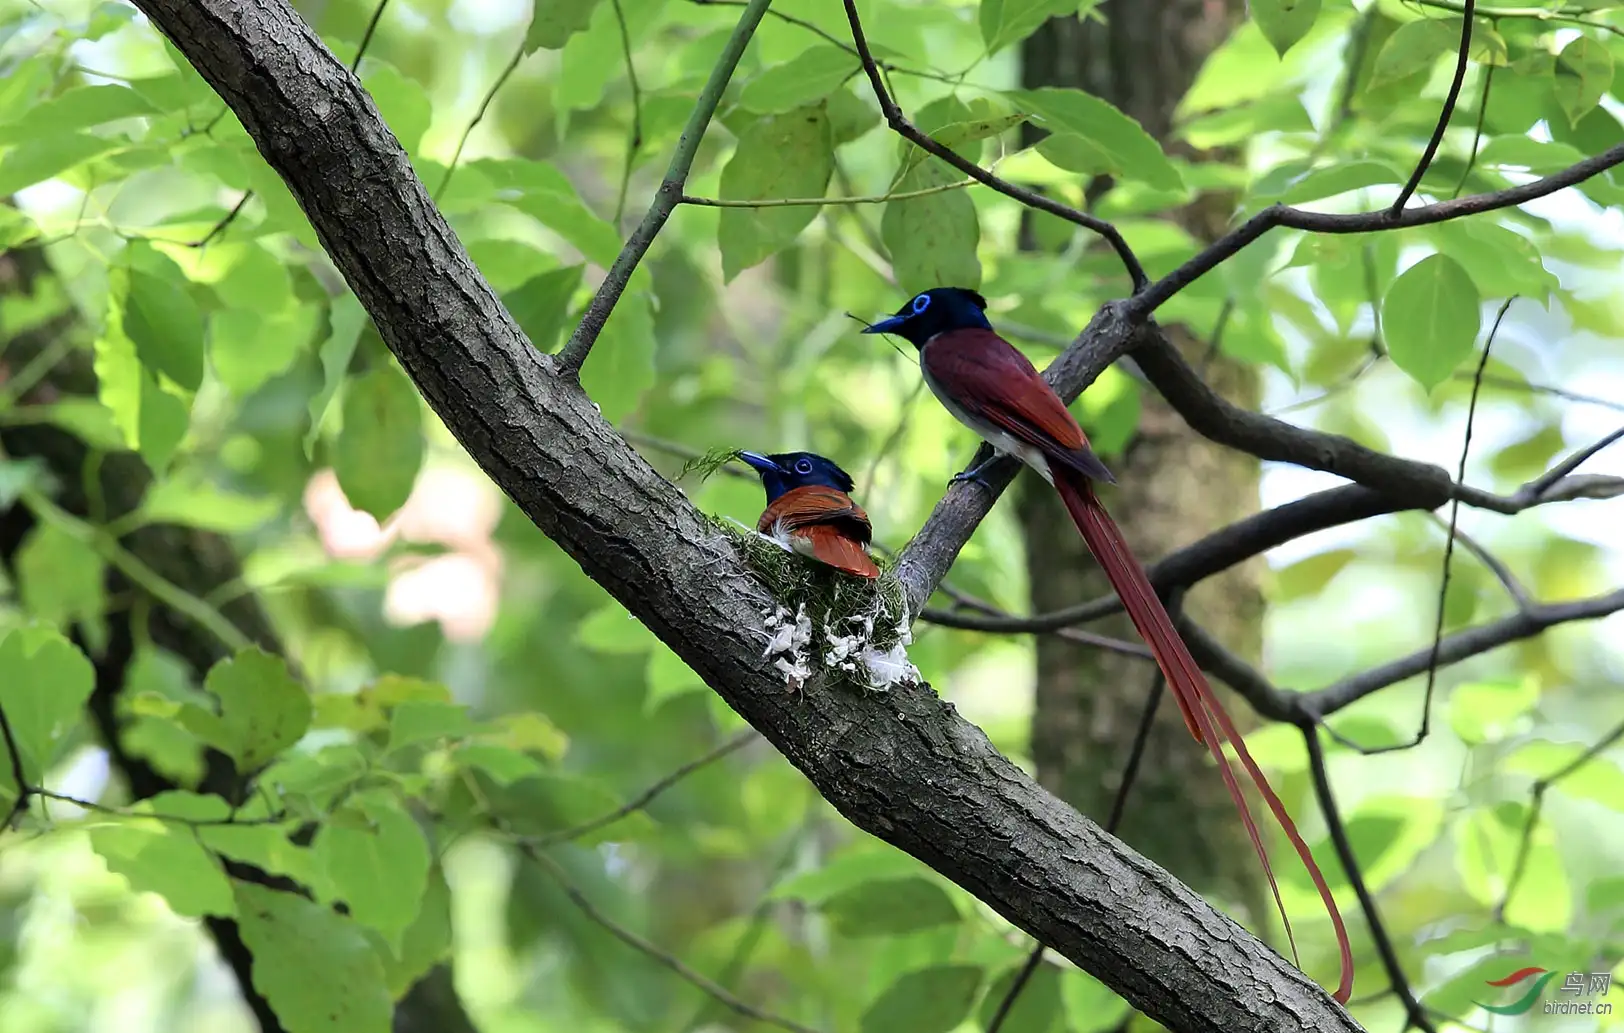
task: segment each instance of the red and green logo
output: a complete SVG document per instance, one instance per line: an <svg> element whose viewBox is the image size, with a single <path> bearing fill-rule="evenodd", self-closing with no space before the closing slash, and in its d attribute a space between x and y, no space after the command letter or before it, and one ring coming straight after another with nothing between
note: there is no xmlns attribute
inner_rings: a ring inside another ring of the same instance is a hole
<svg viewBox="0 0 1624 1033"><path fill-rule="evenodd" d="M1487 985L1497 988L1509 987L1537 976L1522 996L1509 1004L1497 1005L1474 1001L1473 1003L1487 1011L1502 1015L1520 1015L1529 1011L1534 1005L1545 985L1557 973L1537 967L1528 967L1518 970L1500 979L1486 981Z"/></svg>

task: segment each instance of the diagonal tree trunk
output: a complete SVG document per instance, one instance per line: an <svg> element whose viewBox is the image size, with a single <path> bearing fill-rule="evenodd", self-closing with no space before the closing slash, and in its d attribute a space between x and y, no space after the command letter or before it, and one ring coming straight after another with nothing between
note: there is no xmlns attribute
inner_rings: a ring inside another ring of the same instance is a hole
<svg viewBox="0 0 1624 1033"><path fill-rule="evenodd" d="M1023 44L1024 85L1080 87L1126 111L1167 146L1173 111L1205 58L1244 16L1242 0L1108 0L1096 10L1105 20L1052 19ZM1246 908L1254 925L1269 920L1269 898L1244 830L1219 779L1211 777L1208 753L1190 738L1175 706L1163 698L1120 830L1119 836L1199 891L1218 895ZM1040 781L1084 812L1102 820L1109 811L1156 672L1152 664L1046 636L1039 637L1032 749ZM1105 501L1144 563L1256 509L1259 465L1252 457L1214 445L1192 432L1149 388L1142 391L1143 415L1124 456L1106 457L1121 485L1105 492ZM1029 477L1021 482L1017 505L1025 536L1033 612L1050 611L1111 590L1049 486ZM1256 561L1206 582L1184 602L1194 617L1238 653L1255 658L1260 649L1262 604ZM1255 374L1246 367L1214 356L1205 367L1218 393L1250 409L1259 394ZM1210 240L1222 230L1229 200L1205 198L1174 216L1197 239ZM1194 364L1207 360L1208 342L1194 340L1186 327L1168 325L1168 334ZM1227 694L1224 702L1244 731L1250 710ZM1117 616L1111 633L1138 641L1126 616ZM1110 187L1099 181L1089 186L1092 197Z"/></svg>

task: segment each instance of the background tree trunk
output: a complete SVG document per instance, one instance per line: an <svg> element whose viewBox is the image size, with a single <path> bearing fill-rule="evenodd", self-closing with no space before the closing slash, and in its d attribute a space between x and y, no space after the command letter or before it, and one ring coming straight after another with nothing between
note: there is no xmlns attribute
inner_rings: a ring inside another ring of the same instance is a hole
<svg viewBox="0 0 1624 1033"><path fill-rule="evenodd" d="M1244 16L1243 0L1108 0L1097 10L1106 20L1052 19L1022 45L1024 85L1077 87L1109 101L1135 118L1173 153L1194 157L1188 148L1168 142L1174 110L1204 60ZM1118 835L1194 888L1245 907L1255 927L1269 920L1269 896L1241 823L1219 779L1210 776L1208 752L1191 739L1175 706L1164 698ZM1109 812L1156 670L1139 659L1100 651L1046 634L1037 640L1037 683L1031 745L1040 782L1099 821ZM1103 497L1141 559L1145 563L1255 509L1260 464L1250 456L1215 445L1193 433L1153 391L1144 389L1141 423L1124 456L1107 457L1121 483ZM1023 477L1016 501L1025 534L1033 612L1053 610L1111 590L1052 490L1034 477ZM1188 611L1232 649L1255 660L1261 646L1260 562L1254 561L1203 584L1185 600ZM1209 380L1220 394L1251 410L1261 393L1253 369L1209 354L1209 344L1175 323L1165 329L1192 362L1205 362ZM1230 208L1228 198L1205 196L1173 217L1199 240L1208 241L1220 234ZM1243 731L1250 725L1250 709L1226 692L1224 702ZM1125 616L1112 618L1111 634L1139 640ZM1091 198L1110 185L1094 183Z"/></svg>

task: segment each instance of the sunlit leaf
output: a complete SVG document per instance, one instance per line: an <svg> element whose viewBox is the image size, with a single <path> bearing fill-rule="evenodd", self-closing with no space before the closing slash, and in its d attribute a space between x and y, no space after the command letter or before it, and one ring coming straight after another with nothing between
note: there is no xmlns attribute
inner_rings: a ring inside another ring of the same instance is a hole
<svg viewBox="0 0 1624 1033"><path fill-rule="evenodd" d="M59 744L80 718L81 710L94 685L94 671L83 653L52 628L35 625L13 628L0 639L0 702L22 755L24 776L36 784L42 778L45 767L54 761ZM11 763L0 764L0 778L14 801L15 789Z"/></svg>
<svg viewBox="0 0 1624 1033"><path fill-rule="evenodd" d="M1391 360L1429 391L1445 380L1471 353L1481 326L1480 298L1476 286L1461 265L1443 254L1435 254L1413 265L1395 280L1382 302L1382 321Z"/></svg>
<svg viewBox="0 0 1624 1033"><path fill-rule="evenodd" d="M1315 170L1296 180L1279 199L1286 204L1298 205L1377 185L1402 184L1407 176L1386 163L1373 161L1353 161Z"/></svg>
<svg viewBox="0 0 1624 1033"><path fill-rule="evenodd" d="M149 819L134 819L96 826L90 830L90 843L112 872L123 876L135 890L158 893L176 914L196 918L211 915L231 916L236 908L229 883L219 862L207 851L187 824Z"/></svg>
<svg viewBox="0 0 1624 1033"><path fill-rule="evenodd" d="M1530 673L1520 678L1473 682L1454 687L1450 692L1449 719L1453 729L1465 742L1478 743L1506 737L1514 729L1517 719L1528 712L1539 699L1539 681Z"/></svg>
<svg viewBox="0 0 1624 1033"><path fill-rule="evenodd" d="M15 557L23 604L32 615L44 622L66 627L77 621L99 622L106 603L103 560L88 542L54 523L40 523L29 533Z"/></svg>
<svg viewBox="0 0 1624 1033"><path fill-rule="evenodd" d="M147 245L130 245L124 331L134 344L140 361L154 372L163 374L188 391L194 391L200 386L203 372L203 321L197 305L188 292L185 279L172 261Z"/></svg>
<svg viewBox="0 0 1624 1033"><path fill-rule="evenodd" d="M329 406L345 376L362 330L367 321L367 314L353 293L345 292L333 300L329 314L329 335L319 348L323 377L322 387L309 402L310 425L303 439L306 457L311 457L315 441L319 438Z"/></svg>
<svg viewBox="0 0 1624 1033"><path fill-rule="evenodd" d="M314 860L324 873L332 896L345 902L354 920L378 931L392 949L399 949L403 935L416 919L422 902L431 862L428 845L418 824L387 794L374 791L345 806L352 814L365 820L356 823L328 822L317 834L313 846Z"/></svg>
<svg viewBox="0 0 1624 1033"><path fill-rule="evenodd" d="M1076 13L1078 6L1077 0L981 0L979 8L979 25L987 53L994 54L1031 34L1050 18Z"/></svg>
<svg viewBox="0 0 1624 1033"><path fill-rule="evenodd" d="M0 158L0 196L8 196L28 186L56 177L117 146L118 141L81 132L72 132L30 138L7 150Z"/></svg>
<svg viewBox="0 0 1624 1033"><path fill-rule="evenodd" d="M254 958L253 984L269 1003L289 1033L389 1033L394 1006L381 959L352 919L297 895L233 880L241 937Z"/></svg>
<svg viewBox="0 0 1624 1033"><path fill-rule="evenodd" d="M300 740L309 726L312 706L304 688L291 677L283 660L252 646L212 666L205 679L204 688L220 701L220 724L225 740L214 744L234 756L245 769L257 769Z"/></svg>
<svg viewBox="0 0 1624 1033"><path fill-rule="evenodd" d="M388 749L392 751L408 745L430 740L461 737L472 731L473 723L466 707L451 703L423 701L407 701L392 707Z"/></svg>
<svg viewBox="0 0 1624 1033"><path fill-rule="evenodd" d="M380 115L406 151L415 153L433 117L430 101L423 87L390 64L370 56L363 65L362 83L371 95Z"/></svg>
<svg viewBox="0 0 1624 1033"><path fill-rule="evenodd" d="M1570 41L1557 56L1554 86L1557 101L1571 123L1576 123L1595 106L1607 92L1613 81L1613 58L1607 47L1596 39L1581 35Z"/></svg>
<svg viewBox="0 0 1624 1033"><path fill-rule="evenodd" d="M0 144L18 143L34 138L63 134L126 118L157 114L159 109L139 92L124 85L98 84L71 88L40 104L10 109L7 113L15 113L16 117L0 124Z"/></svg>
<svg viewBox="0 0 1624 1033"><path fill-rule="evenodd" d="M430 872L418 915L402 936L398 945L389 945L378 932L369 928L362 930L378 950L391 996L397 998L404 994L435 965L448 958L451 947L451 893L441 869L435 866Z"/></svg>
<svg viewBox="0 0 1624 1033"><path fill-rule="evenodd" d="M560 49L572 35L585 30L590 23L592 14L600 0L532 0L532 17L525 35L523 51L528 55L538 49Z"/></svg>
<svg viewBox="0 0 1624 1033"><path fill-rule="evenodd" d="M1282 56L1311 30L1320 12L1321 0L1250 0L1249 9L1252 19L1273 48Z"/></svg>

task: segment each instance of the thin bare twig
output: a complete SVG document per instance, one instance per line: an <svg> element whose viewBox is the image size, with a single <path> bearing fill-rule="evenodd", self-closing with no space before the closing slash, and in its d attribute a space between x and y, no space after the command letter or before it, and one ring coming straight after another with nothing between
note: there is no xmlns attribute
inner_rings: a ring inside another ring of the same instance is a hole
<svg viewBox="0 0 1624 1033"><path fill-rule="evenodd" d="M625 65L630 87L633 108L630 138L622 172L615 211L614 224L618 231L622 219L632 171L643 142L641 103L641 90L634 64L630 35L624 12L622 0L612 0L622 44Z"/></svg>
<svg viewBox="0 0 1624 1033"><path fill-rule="evenodd" d="M625 244L589 304L578 325L556 357L556 371L561 376L575 379L636 269L681 198L689 170L711 120L745 48L769 6L771 0L750 0L718 59L675 148L670 165L645 216Z"/></svg>
<svg viewBox="0 0 1624 1033"><path fill-rule="evenodd" d="M1458 495L1451 500L1436 612L1435 630L1426 676L1421 721L1417 733L1411 741L1382 747L1367 747L1360 750L1368 755L1407 749L1420 744L1429 735L1439 656L1442 645L1448 588L1451 580L1451 566L1457 534L1460 499ZM1510 306L1518 297L1513 295L1502 304L1488 334L1477 366L1469 401L1461 452L1457 468L1456 483L1464 482L1482 377L1495 339Z"/></svg>
<svg viewBox="0 0 1624 1033"><path fill-rule="evenodd" d="M1575 452L1524 487L1524 491L1536 498L1543 496L1552 486L1575 470L1594 455L1624 437L1624 426L1597 441Z"/></svg>
<svg viewBox="0 0 1624 1033"><path fill-rule="evenodd" d="M1464 0L1461 39L1459 45L1457 64L1437 125L1414 171L1389 210L1390 215L1396 217L1402 213L1407 202L1415 192L1437 152L1453 115L1468 66L1475 8L1475 0Z"/></svg>
<svg viewBox="0 0 1624 1033"><path fill-rule="evenodd" d="M752 727L737 734L701 756L684 764L652 784L636 796L612 811L571 828L541 836L529 837L521 842L543 849L578 838L615 823L644 808L657 797L696 771L736 751L756 739L759 734Z"/></svg>
<svg viewBox="0 0 1624 1033"><path fill-rule="evenodd" d="M843 0L855 47L887 124L899 135L913 144L987 186L1026 205L1091 230L1106 240L1119 257L1128 273L1135 293L1145 288L1149 281L1137 257L1113 224L1033 191L1012 184L989 172L923 133L902 112L884 83L880 70L869 48L854 0Z"/></svg>
<svg viewBox="0 0 1624 1033"><path fill-rule="evenodd" d="M1340 863L1355 892L1371 932L1373 942L1393 990L1405 1005L1407 1028L1418 1028L1427 1033L1436 1033L1436 1029L1423 1011L1407 979L1372 895L1366 885L1337 806L1328 775L1323 748L1319 740L1317 726L1310 722L1299 726L1307 751L1314 790Z"/></svg>
<svg viewBox="0 0 1624 1033"><path fill-rule="evenodd" d="M1500 583L1519 610L1527 610L1535 603L1524 585L1516 578L1507 565L1480 543L1457 527L1453 532L1455 539L1472 554ZM1450 525L1435 513L1427 513L1428 517L1448 534Z"/></svg>
<svg viewBox="0 0 1624 1033"><path fill-rule="evenodd" d="M1484 129L1494 75L1495 66L1489 64L1484 73L1483 88L1476 121L1473 140L1467 162L1461 173L1459 180L1450 195L1451 199L1458 198L1477 162Z"/></svg>
<svg viewBox="0 0 1624 1033"><path fill-rule="evenodd" d="M464 127L459 137L451 159L432 196L433 200L438 203L458 166L465 147L473 131L485 118L497 94L512 76L526 54L525 44L521 41L511 58L498 75L482 99L474 115Z"/></svg>
<svg viewBox="0 0 1624 1033"><path fill-rule="evenodd" d="M596 907L569 878L567 872L551 857L528 842L521 840L517 843L523 852L559 885L560 889L585 916L615 937L671 971L741 1016L795 1033L818 1033L813 1029L788 1018L765 1011L739 998L726 989L690 967L680 959L610 918Z"/></svg>
<svg viewBox="0 0 1624 1033"><path fill-rule="evenodd" d="M1620 723L1604 735L1582 753L1550 774L1536 780L1531 787L1529 809L1522 829L1517 853L1501 899L1493 909L1496 922L1504 922L1505 913L1524 876L1535 830L1541 816L1545 794L1551 788L1583 767L1619 741L1624 740L1624 723Z"/></svg>

